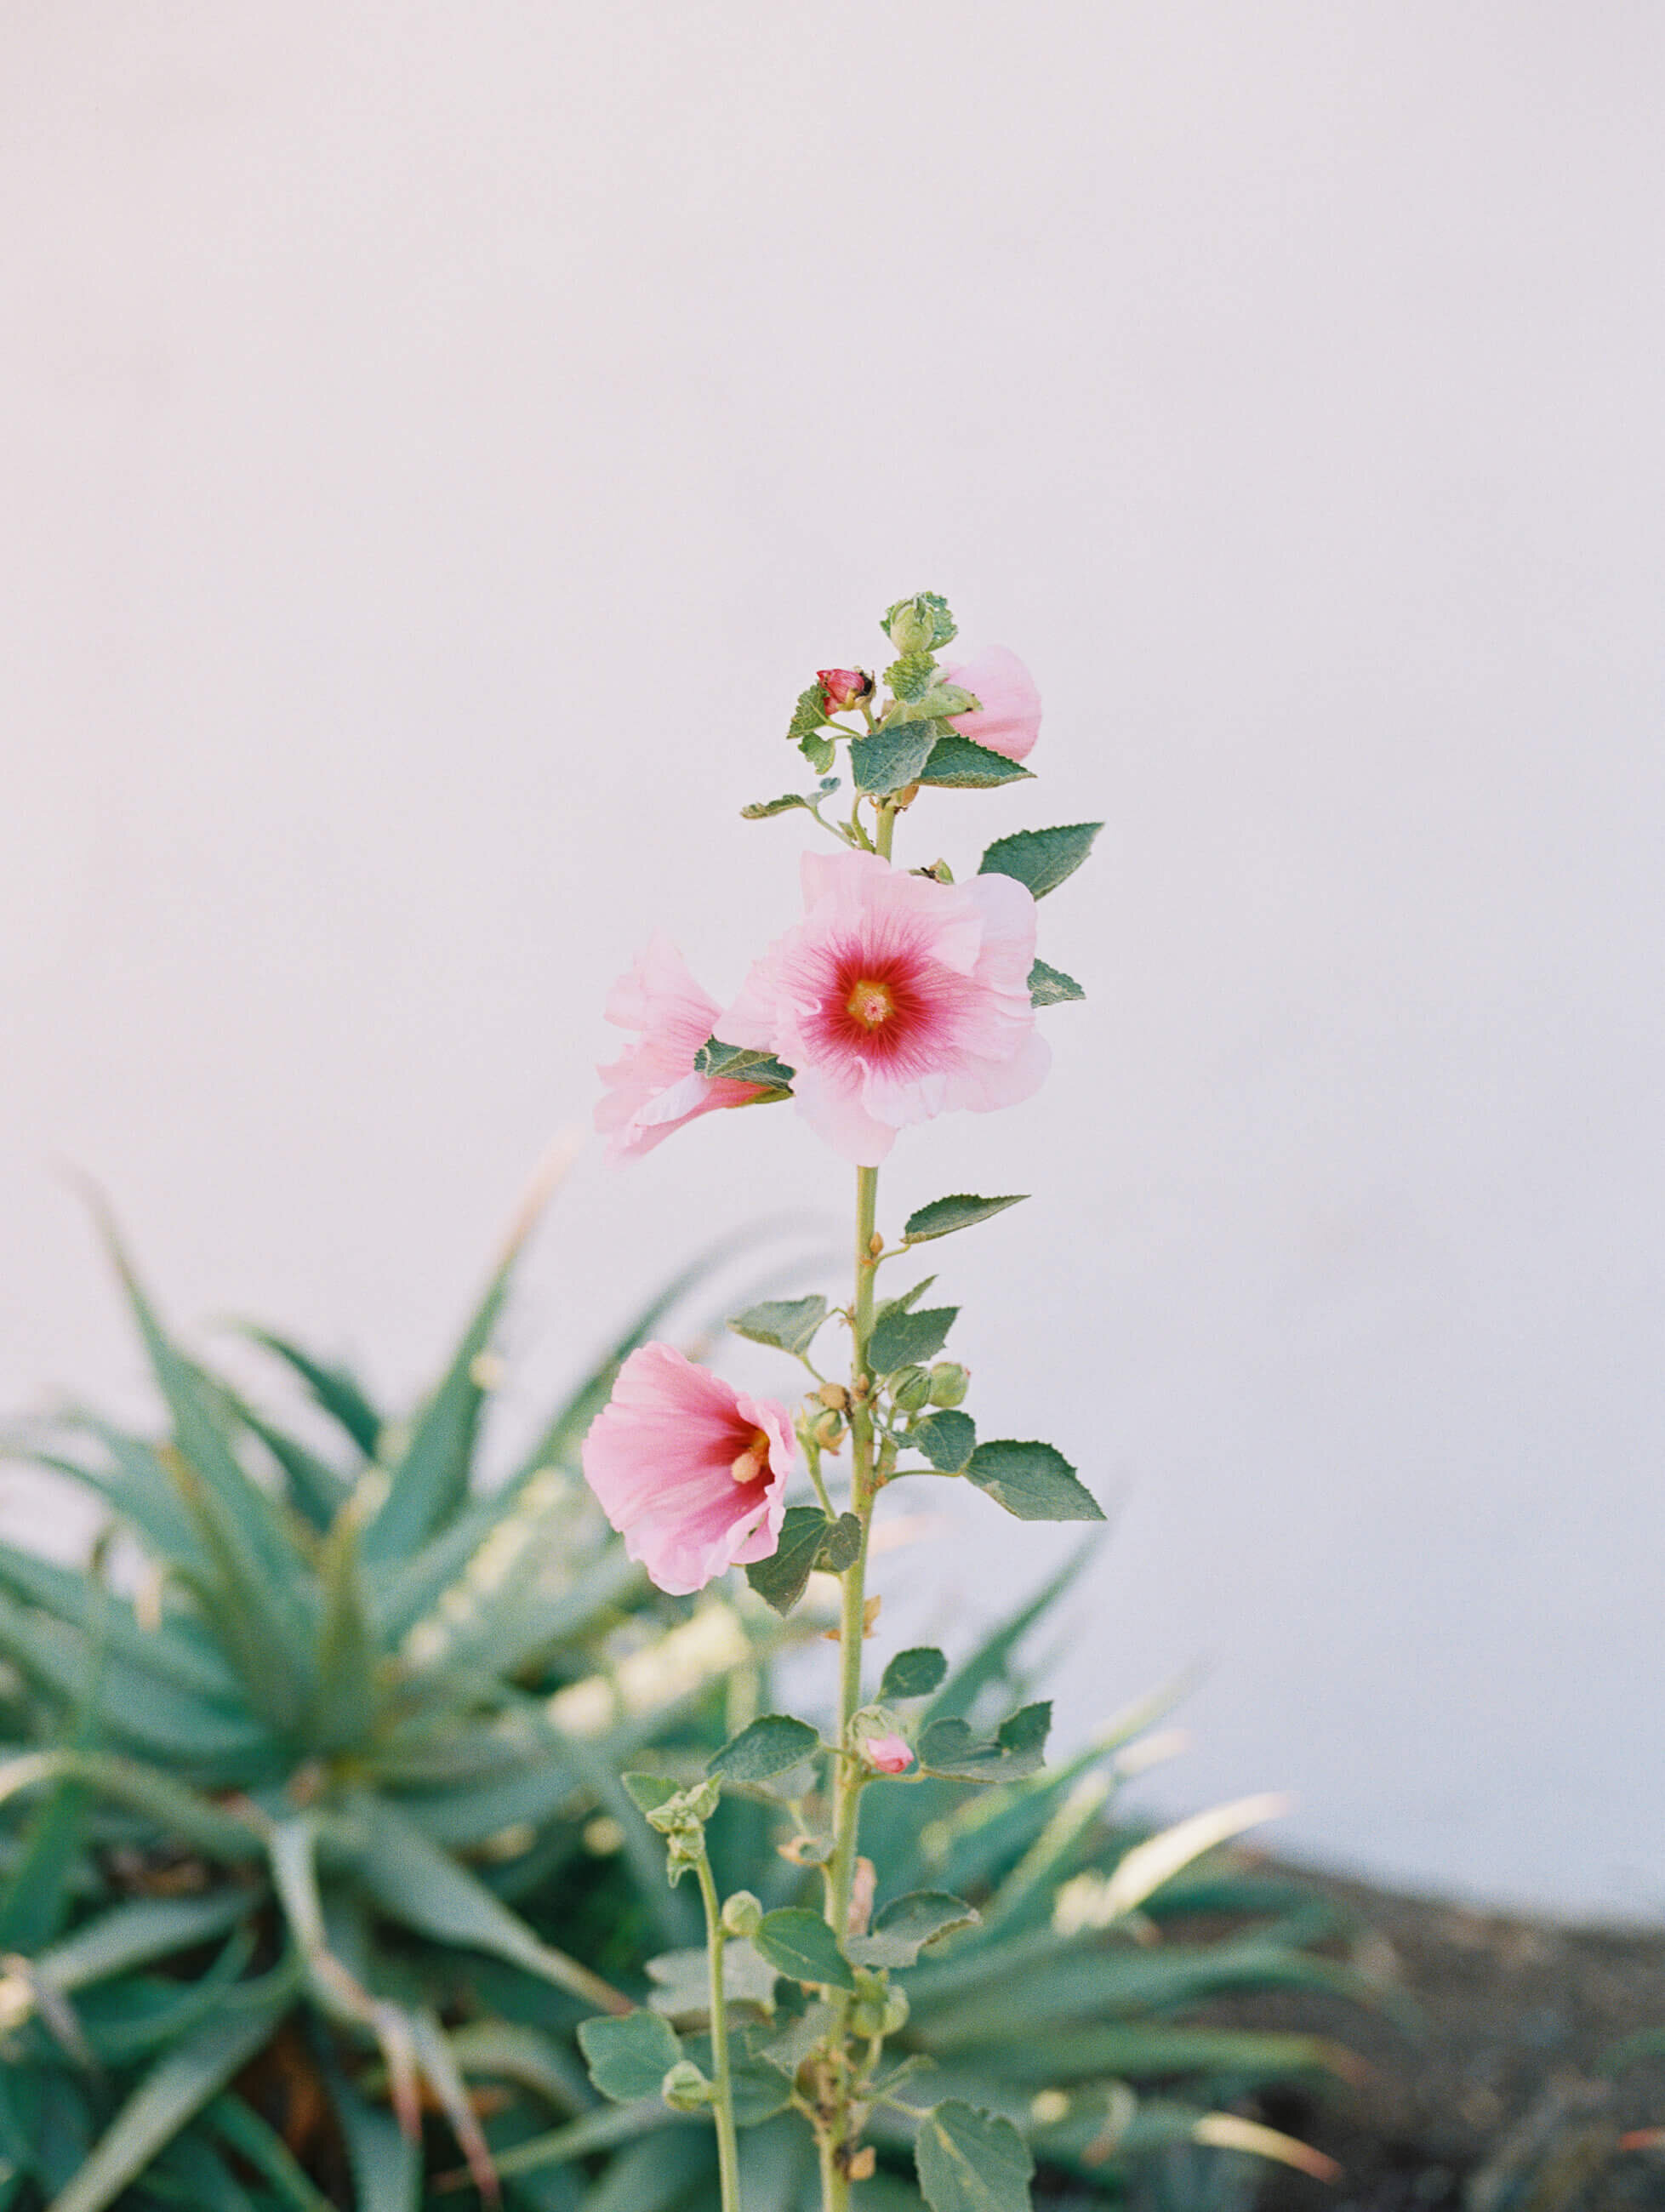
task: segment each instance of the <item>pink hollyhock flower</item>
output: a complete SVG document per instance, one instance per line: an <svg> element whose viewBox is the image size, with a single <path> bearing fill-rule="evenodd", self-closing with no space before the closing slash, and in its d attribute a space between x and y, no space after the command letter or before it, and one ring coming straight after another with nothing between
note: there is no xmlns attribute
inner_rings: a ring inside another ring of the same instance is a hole
<svg viewBox="0 0 1665 2212"><path fill-rule="evenodd" d="M1039 1088L1050 1064L1049 1048L1036 1034L1027 982L1035 949L1036 904L1028 889L1006 876L988 873L954 886L894 870L876 854L848 852L836 855L805 854L801 867L806 915L755 964L738 1000L720 1019L725 1040L776 1054L795 1068L794 1096L812 1127L838 1151L860 1165L877 1165L890 1149L896 1129L951 1109L986 1111L1021 1102Z"/></svg>
<svg viewBox="0 0 1665 2212"><path fill-rule="evenodd" d="M638 1348L623 1362L608 1404L590 1427L580 1450L584 1474L613 1528L624 1535L627 1556L643 1564L653 1583L669 1594L689 1595L729 1566L769 1558L777 1547L795 1449L791 1417L781 1403L746 1396L667 1344L654 1341Z"/></svg>
<svg viewBox="0 0 1665 2212"><path fill-rule="evenodd" d="M980 709L949 718L951 726L969 739L1021 763L1033 748L1038 735L1042 708L1040 695L1026 666L1009 648L994 646L957 666L944 666L945 678L970 692L981 702Z"/></svg>
<svg viewBox="0 0 1665 2212"><path fill-rule="evenodd" d="M875 680L867 671L857 669L824 669L816 672L829 712L843 712L872 695Z"/></svg>
<svg viewBox="0 0 1665 2212"><path fill-rule="evenodd" d="M863 1755L868 1764L878 1772L889 1775L902 1774L913 1762L915 1754L906 1742L898 1735L888 1734L868 1738L861 1747Z"/></svg>
<svg viewBox="0 0 1665 2212"><path fill-rule="evenodd" d="M695 1055L713 1032L719 1008L694 980L673 945L657 931L631 970L613 985L605 1011L608 1021L641 1033L640 1042L598 1071L609 1090L595 1109L594 1126L610 1137L609 1154L615 1161L648 1152L677 1128L708 1112L745 1104L759 1097L766 1086L731 1079L707 1078L694 1072Z"/></svg>

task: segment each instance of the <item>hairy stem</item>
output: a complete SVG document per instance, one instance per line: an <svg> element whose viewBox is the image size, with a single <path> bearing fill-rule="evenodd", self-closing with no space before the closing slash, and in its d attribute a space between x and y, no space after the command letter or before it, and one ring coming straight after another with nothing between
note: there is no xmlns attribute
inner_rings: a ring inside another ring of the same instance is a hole
<svg viewBox="0 0 1665 2212"><path fill-rule="evenodd" d="M712 2110L717 2135L722 2212L742 2212L724 1974L724 1951L726 1938L708 1859L702 1853L696 1869L705 1911L709 1978L709 2002L715 2098Z"/></svg>

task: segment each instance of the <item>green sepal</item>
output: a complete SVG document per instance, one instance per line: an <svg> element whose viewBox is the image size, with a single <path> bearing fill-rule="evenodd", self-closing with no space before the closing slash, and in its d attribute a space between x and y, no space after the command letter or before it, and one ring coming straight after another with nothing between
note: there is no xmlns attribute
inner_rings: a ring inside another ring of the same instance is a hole
<svg viewBox="0 0 1665 2212"><path fill-rule="evenodd" d="M766 1914L751 1942L756 1951L777 1972L799 1982L854 1991L856 1986L853 1970L842 1953L830 1925L818 1914L801 1907L788 1907Z"/></svg>
<svg viewBox="0 0 1665 2212"><path fill-rule="evenodd" d="M879 1698L904 1700L932 1695L939 1688L947 1674L947 1661L942 1651L933 1647L913 1647L895 1654L885 1668L879 1687Z"/></svg>
<svg viewBox="0 0 1665 2212"><path fill-rule="evenodd" d="M727 1321L728 1328L740 1337L798 1356L805 1353L827 1316L828 1308L825 1297L817 1294L796 1300L763 1301Z"/></svg>
<svg viewBox="0 0 1665 2212"><path fill-rule="evenodd" d="M681 1785L671 1778L642 1771L624 1773L621 1778L622 1784L633 1802L644 1814L657 1808L678 1793Z"/></svg>
<svg viewBox="0 0 1665 2212"><path fill-rule="evenodd" d="M918 781L940 734L942 726L929 720L891 722L869 736L850 741L850 763L857 791L872 797L885 797Z"/></svg>
<svg viewBox="0 0 1665 2212"><path fill-rule="evenodd" d="M908 1245L932 1240L981 1223L1017 1203L1024 1202L1028 1194L987 1197L957 1193L932 1202L911 1213L904 1224L903 1239Z"/></svg>
<svg viewBox="0 0 1665 2212"><path fill-rule="evenodd" d="M731 1783L763 1782L799 1765L815 1754L820 1745L817 1730L794 1717L770 1714L757 1717L707 1761L707 1772Z"/></svg>
<svg viewBox="0 0 1665 2212"><path fill-rule="evenodd" d="M1097 1522L1106 1518L1102 1510L1079 1480L1069 1462L1050 1444L1036 1441L999 1440L978 1444L965 1466L965 1476L1019 1520Z"/></svg>
<svg viewBox="0 0 1665 2212"><path fill-rule="evenodd" d="M1028 979L1031 1006L1039 1008L1055 1004L1082 1001L1085 995L1084 988L1069 975L1037 959L1032 965Z"/></svg>
<svg viewBox="0 0 1665 2212"><path fill-rule="evenodd" d="M932 2212L1033 2212L1030 2183L1035 2169L1032 2156L1016 2128L1007 2120L956 2100L938 2106L921 2124L915 2145L915 2165L922 2194Z"/></svg>
<svg viewBox="0 0 1665 2212"><path fill-rule="evenodd" d="M617 2103L631 2103L658 2095L665 2075L684 2056L680 2039L665 2018L655 2012L640 2010L622 2015L603 2015L579 2022L575 2032L592 2083L604 2096Z"/></svg>
<svg viewBox="0 0 1665 2212"><path fill-rule="evenodd" d="M939 737L917 780L923 785L937 787L975 789L997 787L1019 780L1034 780L1033 772L1011 758L950 728Z"/></svg>
<svg viewBox="0 0 1665 2212"><path fill-rule="evenodd" d="M1091 823L1014 832L992 843L985 851L979 866L979 873L1001 873L1024 884L1037 900L1063 883L1086 860L1103 823Z"/></svg>
<svg viewBox="0 0 1665 2212"><path fill-rule="evenodd" d="M874 1325L866 1349L866 1360L874 1372L885 1375L902 1367L930 1360L940 1350L958 1313L957 1307L918 1310L903 1310L890 1313Z"/></svg>
<svg viewBox="0 0 1665 2212"><path fill-rule="evenodd" d="M798 1506L787 1509L776 1551L768 1558L748 1565L745 1571L750 1586L776 1612L783 1616L802 1598L811 1572L818 1567L840 1573L854 1562L860 1547L860 1522L848 1512L832 1521L817 1507Z"/></svg>
<svg viewBox="0 0 1665 2212"><path fill-rule="evenodd" d="M790 1085L797 1072L764 1051L726 1044L713 1036L702 1045L695 1055L694 1072L707 1078L751 1082L772 1085Z"/></svg>
<svg viewBox="0 0 1665 2212"><path fill-rule="evenodd" d="M852 1963L871 1969L906 1969L915 1966L922 1948L952 1929L978 1924L981 1917L975 1909L957 1896L943 1892L913 1892L891 1900L876 1915L868 1936L848 1939L845 1948Z"/></svg>
<svg viewBox="0 0 1665 2212"><path fill-rule="evenodd" d="M993 1739L980 1738L963 1718L947 1716L927 1723L916 1747L921 1769L941 1778L975 1782L1000 1782L1022 1778L1042 1765L1052 1711L1050 1701L1040 1701L1021 1709L1003 1723Z"/></svg>
<svg viewBox="0 0 1665 2212"><path fill-rule="evenodd" d="M916 1423L906 1442L921 1453L939 1474L957 1474L966 1469L976 1446L975 1425L971 1417L955 1408L938 1412Z"/></svg>

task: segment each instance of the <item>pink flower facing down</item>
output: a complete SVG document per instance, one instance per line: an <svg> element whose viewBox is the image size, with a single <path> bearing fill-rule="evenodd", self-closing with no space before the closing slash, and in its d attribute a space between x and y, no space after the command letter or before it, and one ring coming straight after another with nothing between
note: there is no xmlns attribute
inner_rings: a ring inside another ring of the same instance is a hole
<svg viewBox="0 0 1665 2212"><path fill-rule="evenodd" d="M914 1753L903 1739L895 1735L883 1735L867 1739L862 1745L862 1753L867 1763L878 1772L888 1775L902 1774L914 1761Z"/></svg>
<svg viewBox="0 0 1665 2212"><path fill-rule="evenodd" d="M695 1073L694 1057L713 1031L719 1008L692 978L680 955L663 933L656 933L632 969L612 987L605 1016L617 1025L641 1032L640 1042L599 1071L608 1091L595 1109L595 1127L610 1136L609 1154L615 1161L647 1152L675 1130L705 1113L748 1103L761 1095L765 1086Z"/></svg>
<svg viewBox="0 0 1665 2212"><path fill-rule="evenodd" d="M785 1491L796 1454L791 1417L781 1403L748 1397L665 1343L654 1341L638 1348L623 1364L608 1404L591 1426L581 1449L583 1472L613 1528L624 1535L627 1555L643 1565L653 1583L670 1595L690 1595L727 1568L769 1557L776 1549L785 1509Z"/></svg>
<svg viewBox="0 0 1665 2212"><path fill-rule="evenodd" d="M957 666L943 666L945 678L970 692L981 701L980 709L950 718L950 726L969 739L1021 763L1033 748L1038 735L1042 709L1039 692L1025 665L1006 647L993 647Z"/></svg>
<svg viewBox="0 0 1665 2212"><path fill-rule="evenodd" d="M797 1070L793 1093L807 1121L835 1149L862 1166L877 1165L889 1152L897 1129L955 1109L985 1111L1021 1102L1038 1089L1050 1065L1049 1049L1036 1031L1027 982L1035 950L1036 903L1026 887L995 873L951 886L897 871L874 854L851 853L805 855L801 867L806 915L755 964L737 1002L720 1020L726 1041L774 1053Z"/></svg>

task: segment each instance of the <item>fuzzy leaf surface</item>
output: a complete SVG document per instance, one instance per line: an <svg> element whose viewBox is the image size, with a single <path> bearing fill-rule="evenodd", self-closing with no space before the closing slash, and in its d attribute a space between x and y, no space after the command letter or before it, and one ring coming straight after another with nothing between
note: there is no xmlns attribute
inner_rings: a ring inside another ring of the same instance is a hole
<svg viewBox="0 0 1665 2212"><path fill-rule="evenodd" d="M965 1475L1007 1510L1020 1520L1101 1522L1106 1517L1066 1460L1050 1444L1035 1441L997 1440L978 1444L965 1466Z"/></svg>
<svg viewBox="0 0 1665 2212"><path fill-rule="evenodd" d="M903 1239L908 1245L933 1240L981 1223L1026 1199L1027 1194L986 1197L968 1194L955 1194L932 1202L911 1213L904 1224Z"/></svg>
<svg viewBox="0 0 1665 2212"><path fill-rule="evenodd" d="M897 1699L904 1700L931 1695L939 1687L947 1673L947 1660L941 1650L933 1647L913 1647L896 1653L886 1665L878 1692L881 1701Z"/></svg>
<svg viewBox="0 0 1665 2212"><path fill-rule="evenodd" d="M982 855L979 873L1003 873L1024 884L1037 900L1062 884L1086 860L1103 823L1092 823L1015 832L992 843Z"/></svg>
<svg viewBox="0 0 1665 2212"><path fill-rule="evenodd" d="M876 1323L867 1343L867 1362L875 1373L886 1374L908 1364L921 1364L933 1358L942 1347L958 1312L957 1307L891 1312Z"/></svg>
<svg viewBox="0 0 1665 2212"><path fill-rule="evenodd" d="M769 818L795 809L809 809L811 803L808 799L796 793L788 793L769 801L750 803L740 809L742 818L749 820L759 820Z"/></svg>
<svg viewBox="0 0 1665 2212"><path fill-rule="evenodd" d="M851 741L850 758L856 790L872 797L885 797L918 781L945 726L929 719L894 722L868 736Z"/></svg>
<svg viewBox="0 0 1665 2212"><path fill-rule="evenodd" d="M671 2019L702 2015L709 2009L708 1968L706 1950L702 1947L677 1949L648 1960L646 1970L653 1987L647 2002L654 2012ZM730 2003L750 2003L769 2012L773 2010L776 1970L748 1941L731 1940L724 1947L724 1990Z"/></svg>
<svg viewBox="0 0 1665 2212"><path fill-rule="evenodd" d="M828 1310L826 1299L818 1294L792 1301L764 1301L729 1319L727 1326L736 1335L797 1356L805 1352L825 1319Z"/></svg>
<svg viewBox="0 0 1665 2212"><path fill-rule="evenodd" d="M680 2041L669 2022L659 2013L639 2010L620 2016L605 2015L580 2021L575 2033L592 2082L603 2095L617 2103L629 2103L658 2095L665 2075L683 2057Z"/></svg>
<svg viewBox="0 0 1665 2212"><path fill-rule="evenodd" d="M752 1722L708 1761L707 1772L721 1779L737 1783L761 1782L787 1771L814 1755L820 1741L817 1731L801 1720L785 1715L765 1715Z"/></svg>
<svg viewBox="0 0 1665 2212"><path fill-rule="evenodd" d="M695 1056L695 1072L708 1078L751 1082L774 1086L789 1086L796 1072L766 1052L724 1043L714 1036L700 1047Z"/></svg>
<svg viewBox="0 0 1665 2212"><path fill-rule="evenodd" d="M941 1892L913 1892L891 1900L877 1915L868 1936L848 1939L846 1948L854 1963L870 1968L902 1969L915 1966L921 1948L951 1929L978 1923L980 1917L975 1909L951 1893Z"/></svg>
<svg viewBox="0 0 1665 2212"><path fill-rule="evenodd" d="M757 1953L781 1974L800 1982L853 1990L856 1987L852 1968L843 1954L829 1924L819 1915L805 1908L787 1907L765 1915L751 1942Z"/></svg>
<svg viewBox="0 0 1665 2212"><path fill-rule="evenodd" d="M953 1716L929 1722L920 1736L917 1750L921 1766L939 1776L975 1782L1017 1780L1036 1771L1042 1764L1051 1718L1051 1702L1041 1701L1021 1709L1003 1723L993 1739L980 1738L964 1720Z"/></svg>
<svg viewBox="0 0 1665 2212"><path fill-rule="evenodd" d="M972 1418L958 1409L946 1409L933 1413L916 1424L907 1442L920 1451L939 1474L957 1474L965 1469L976 1444L975 1425Z"/></svg>
<svg viewBox="0 0 1665 2212"><path fill-rule="evenodd" d="M932 2212L1032 2212L1030 2183L1035 2169L1030 2154L1012 2123L957 2100L938 2106L921 2124L915 2141L915 2162L921 2191Z"/></svg>
<svg viewBox="0 0 1665 2212"><path fill-rule="evenodd" d="M830 1522L819 1508L799 1506L787 1509L777 1549L769 1558L750 1564L744 1571L750 1586L775 1611L784 1616L802 1598L811 1572L818 1567L839 1573L850 1565L860 1546L860 1526L855 1516L847 1513Z"/></svg>
<svg viewBox="0 0 1665 2212"><path fill-rule="evenodd" d="M1086 997L1083 988L1066 974L1037 959L1032 965L1028 979L1031 1006L1040 1008L1056 1004L1082 1001Z"/></svg>
<svg viewBox="0 0 1665 2212"><path fill-rule="evenodd" d="M1000 752L979 744L951 728L939 738L917 781L925 785L949 788L992 788L1021 780L1033 780L1032 772Z"/></svg>

